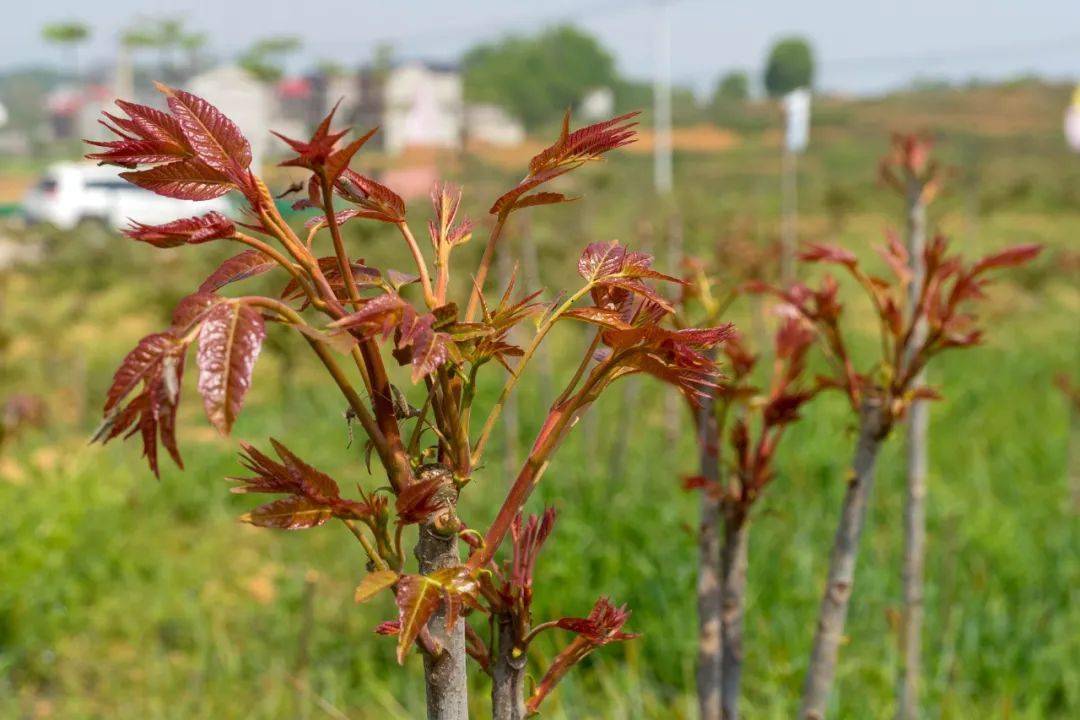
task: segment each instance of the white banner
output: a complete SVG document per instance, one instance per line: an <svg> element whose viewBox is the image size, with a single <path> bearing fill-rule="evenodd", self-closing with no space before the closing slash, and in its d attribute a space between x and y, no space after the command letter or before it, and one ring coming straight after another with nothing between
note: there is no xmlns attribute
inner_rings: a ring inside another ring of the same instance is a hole
<svg viewBox="0 0 1080 720"><path fill-rule="evenodd" d="M783 103L786 121L785 146L788 151L795 153L801 153L807 148L809 132L811 97L810 89L801 88L793 91L784 96Z"/></svg>
<svg viewBox="0 0 1080 720"><path fill-rule="evenodd" d="M1067 143L1073 151L1080 152L1080 87L1079 85L1073 95L1072 102L1065 114L1064 130Z"/></svg>

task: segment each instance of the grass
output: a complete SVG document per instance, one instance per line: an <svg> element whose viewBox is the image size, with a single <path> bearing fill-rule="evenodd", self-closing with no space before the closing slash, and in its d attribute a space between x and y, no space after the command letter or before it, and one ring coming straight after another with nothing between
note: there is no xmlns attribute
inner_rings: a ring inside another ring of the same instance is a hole
<svg viewBox="0 0 1080 720"><path fill-rule="evenodd" d="M167 468L160 484L151 480L134 446L86 447L94 413L115 363L139 336L159 326L172 303L214 263L200 252L159 252L107 238L51 238L48 265L5 277L1 386L46 395L52 422L6 446L0 464L0 718L319 718L333 707L353 719L417 717L423 708L420 661L410 656L403 671L393 666L393 643L370 630L393 613L388 598L356 607L351 591L364 572L362 553L343 528L331 526L300 533L265 532L235 522L252 501L229 494L222 478L238 471L234 444L208 431L190 383L180 421L187 472ZM990 338L985 348L945 356L931 375L947 397L932 413L926 656L927 718L1070 718L1080 714L1080 538L1066 461L1070 425L1065 402L1050 380L1057 372L1075 372L1080 291L1064 269L1080 228L1080 214L1057 189L1060 169L1035 174L1030 194L981 210L979 201L1013 182L995 155L995 171L970 193L964 185L942 203L936 219L970 252L1035 239L1051 245L1043 261L997 287L987 312ZM694 472L693 446L684 420L672 445L658 386L634 379L637 400L623 388L603 398L560 451L529 507L556 505L561 517L538 565L537 617L585 614L599 593L629 604L640 640L599 651L567 678L545 706L545 718L693 718L695 497L678 491L679 476ZM747 718L790 718L797 705L852 439L851 420L838 396L818 399L784 443L778 477L752 518L744 705ZM892 439L882 460L831 712L835 718L891 718L900 591L902 472L900 440ZM271 346L260 361L254 389L235 433L259 445L276 436L342 482L378 485L363 468L359 443L347 449L343 407L306 355ZM852 121L857 142L823 141L806 161L804 236L836 239L862 253L896 212L873 186L873 160L884 140ZM635 244L657 242L640 218L646 160L632 158L595 169L580 182L586 201L538 213L532 226L546 286L567 286L574 246L614 235ZM774 196L767 143L750 137L725 157L679 156L688 247L700 253L753 213L756 240L771 239ZM489 462L466 494L463 515L473 525L485 525L509 480L500 473L503 437L497 432ZM522 386L520 443L529 443L539 418L525 411L548 402L536 375ZM556 378L565 376L584 336L566 328L548 356ZM829 184L843 184L859 200L838 223L828 220L820 202ZM1050 168L1055 163L1048 144L1009 150L1019 168ZM402 254L379 232L357 239L374 265ZM563 639L552 634L535 645L536 676ZM472 699L478 717L486 705L487 685L477 676ZM627 433L626 458L611 462L618 433ZM487 185L470 188L476 216ZM498 387L493 374L481 395L490 402ZM734 319L747 326L748 307L739 304ZM860 342L870 343L865 323L856 330Z"/></svg>

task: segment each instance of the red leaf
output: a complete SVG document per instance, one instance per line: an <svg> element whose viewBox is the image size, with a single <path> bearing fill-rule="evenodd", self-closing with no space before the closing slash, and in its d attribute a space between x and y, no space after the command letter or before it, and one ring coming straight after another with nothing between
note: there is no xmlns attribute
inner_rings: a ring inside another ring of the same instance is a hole
<svg viewBox="0 0 1080 720"><path fill-rule="evenodd" d="M399 326L400 333L397 339L396 345L398 352L408 350L412 366L412 379L414 384L433 372L446 361L449 352L448 345L449 339L445 333L433 331L435 317L430 313L419 315L408 305L404 310Z"/></svg>
<svg viewBox="0 0 1080 720"><path fill-rule="evenodd" d="M342 197L348 201L356 204L368 212L361 216L393 224L405 221L405 204L401 197L385 186L350 169L345 169L336 186Z"/></svg>
<svg viewBox="0 0 1080 720"><path fill-rule="evenodd" d="M105 142L87 141L90 145L105 148L105 152L88 154L87 158L103 163L131 167L141 164L157 164L190 157L193 152L183 135L175 118L165 113L150 107L117 100L117 105L128 114L129 118L120 118L105 111L101 124L118 136L118 140Z"/></svg>
<svg viewBox="0 0 1080 720"><path fill-rule="evenodd" d="M576 201L579 198L573 197L569 197L562 193L552 192L538 192L522 197L514 203L514 209L563 203Z"/></svg>
<svg viewBox="0 0 1080 720"><path fill-rule="evenodd" d="M178 335L186 335L196 323L200 323L211 308L225 300L220 296L207 292L197 292L183 298L177 305L173 313L171 331Z"/></svg>
<svg viewBox="0 0 1080 720"><path fill-rule="evenodd" d="M177 342L175 337L168 333L156 333L144 337L122 361L120 366L114 375L113 382L107 394L104 409L106 413L112 409L138 385L155 366L159 365L165 355L175 348Z"/></svg>
<svg viewBox="0 0 1080 720"><path fill-rule="evenodd" d="M424 522L433 513L442 508L442 501L435 495L445 483L444 479L438 475L424 480L419 480L410 484L402 489L397 498L395 505L395 509L398 516L397 524L406 525Z"/></svg>
<svg viewBox="0 0 1080 720"><path fill-rule="evenodd" d="M398 325L406 308L412 309L401 297L395 294L384 294L367 301L357 311L337 320L330 324L331 328L342 330L357 330L369 337L380 333L385 337Z"/></svg>
<svg viewBox="0 0 1080 720"><path fill-rule="evenodd" d="M439 605L442 595L442 588L437 582L427 577L418 575L404 575L398 581L396 599L399 612L399 629L397 649L397 657L399 664L403 664L406 653Z"/></svg>
<svg viewBox="0 0 1080 720"><path fill-rule="evenodd" d="M838 264L853 268L857 263L856 255L847 250L834 245L815 243L807 243L803 250L799 252L799 259L806 262L825 262Z"/></svg>
<svg viewBox="0 0 1080 720"><path fill-rule="evenodd" d="M490 214L505 215L521 207L567 201L566 197L558 193L539 193L522 199L525 194L538 186L578 167L588 161L600 159L604 153L636 141L635 123L627 122L639 113L631 113L583 128L570 134L569 128L570 114L567 110L560 135L556 143L537 154L530 162L528 175L519 184L496 200L489 210Z"/></svg>
<svg viewBox="0 0 1080 720"><path fill-rule="evenodd" d="M1035 258L1042 251L1043 246L1036 244L1024 244L1007 248L1002 251L986 256L974 264L971 271L971 275L977 275L990 270L1021 265Z"/></svg>
<svg viewBox="0 0 1080 720"><path fill-rule="evenodd" d="M378 128L373 128L369 132L353 141L344 147L334 152L327 158L326 165L326 173L332 187L348 166L352 158L359 149L376 133Z"/></svg>
<svg viewBox="0 0 1080 720"><path fill-rule="evenodd" d="M340 497L340 491L336 482L330 477L306 463L279 442L271 438L270 442L292 477L296 479L299 488L302 493L310 498L330 502Z"/></svg>
<svg viewBox="0 0 1080 720"><path fill-rule="evenodd" d="M510 594L521 598L523 605L527 609L531 603L533 577L536 561L541 549L552 530L557 514L555 508L547 508L541 516L531 515L524 522L520 513L515 518L511 526L512 546L513 551L509 575L510 581Z"/></svg>
<svg viewBox="0 0 1080 720"><path fill-rule="evenodd" d="M231 283L252 277L266 272L277 266L276 262L257 250L249 249L224 261L199 287L199 292L212 293Z"/></svg>
<svg viewBox="0 0 1080 720"><path fill-rule="evenodd" d="M185 156L163 151L159 143L148 140L124 140L101 142L87 140L87 144L105 148L103 152L91 153L86 155L86 159L95 160L102 164L118 165L122 167L133 168L140 164L156 164L169 162Z"/></svg>
<svg viewBox="0 0 1080 720"><path fill-rule="evenodd" d="M204 215L181 219L160 225L148 225L133 220L128 228L123 233L130 238L150 244L160 248L169 248L189 244L198 244L217 239L231 238L235 233L235 227L232 221L219 212L212 211Z"/></svg>
<svg viewBox="0 0 1080 720"><path fill-rule="evenodd" d="M243 400L250 386L253 368L265 336L265 324L259 312L241 303L228 302L215 305L206 316L199 334L199 348L197 360L200 371L198 389L203 398L207 415L213 425L223 434L228 435L233 423L242 406Z"/></svg>
<svg viewBox="0 0 1080 720"><path fill-rule="evenodd" d="M241 520L256 526L292 530L305 529L322 525L333 516L331 508L303 496L292 495L261 506L242 516Z"/></svg>
<svg viewBox="0 0 1080 720"><path fill-rule="evenodd" d="M179 156L192 155L193 151L184 134L177 119L167 113L155 108L118 99L116 103L131 119L122 126L143 138L157 142L163 150L167 150Z"/></svg>
<svg viewBox="0 0 1080 720"><path fill-rule="evenodd" d="M619 245L618 240L604 243L600 242L588 244L579 258L578 267L579 274L587 281L596 281L614 274L622 268L627 251L625 247Z"/></svg>
<svg viewBox="0 0 1080 720"><path fill-rule="evenodd" d="M225 194L235 186L229 178L207 166L192 160L183 160L142 170L120 173L121 177L138 186L164 196L189 200L209 200Z"/></svg>
<svg viewBox="0 0 1080 720"><path fill-rule="evenodd" d="M597 646L606 644L613 641L631 639L639 636L638 634L624 633L621 629L631 614L625 605L618 607L614 606L607 597L601 597L596 602L587 618L563 618L557 621L556 626L580 634L592 644Z"/></svg>
<svg viewBox="0 0 1080 720"><path fill-rule="evenodd" d="M608 329L628 330L633 327L623 320L620 313L614 310L597 307L582 307L572 309L564 313L561 317L577 319Z"/></svg>
<svg viewBox="0 0 1080 720"><path fill-rule="evenodd" d="M175 437L175 418L187 343L169 333L159 333L145 337L124 360L114 377L114 381L108 393L105 408L105 420L91 440L107 442L125 433L126 438L138 432L143 442L143 452L154 475L159 476L157 445L159 439L179 467L183 467ZM122 408L119 403L141 382L144 390Z"/></svg>
<svg viewBox="0 0 1080 720"><path fill-rule="evenodd" d="M529 165L530 173L534 175L551 168L598 159L605 153L636 141L635 122L629 122L640 113L632 112L582 128L572 133L568 132L569 128L570 114L569 109L564 116L562 133L556 143L542 151L532 158Z"/></svg>
<svg viewBox="0 0 1080 720"><path fill-rule="evenodd" d="M159 83L156 88L167 97L168 105L179 122L182 132L198 158L212 168L235 180L239 180L252 162L251 145L233 122L206 100L181 90L172 89Z"/></svg>

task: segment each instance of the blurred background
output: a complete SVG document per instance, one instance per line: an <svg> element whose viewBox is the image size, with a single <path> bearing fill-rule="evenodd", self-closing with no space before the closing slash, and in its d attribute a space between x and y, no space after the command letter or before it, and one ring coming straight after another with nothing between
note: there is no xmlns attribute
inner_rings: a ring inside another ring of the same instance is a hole
<svg viewBox="0 0 1080 720"><path fill-rule="evenodd" d="M371 630L393 612L390 603L352 604L363 561L347 535L330 526L300 534L258 530L235 522L251 503L228 493L224 477L239 472L234 442L217 437L190 396L180 412L187 472L169 466L155 483L133 445L87 446L114 368L139 338L165 324L173 305L234 249L209 246L160 251L125 240L116 231L130 218L154 223L194 213L194 207L127 187L112 170L81 163L81 139L105 137L96 120L117 96L157 105L154 79L204 95L242 126L274 191L294 179L275 165L284 150L268 130L301 137L340 99L339 121L379 132L354 163L407 198L414 226L427 217L427 190L438 177L463 183L469 215L482 222L492 200L522 175L530 156L556 138L563 110L573 108L575 126L642 109L641 141L566 180L582 201L515 215L497 273L506 281L516 260L525 285L553 296L573 283L576 255L587 242L616 238L657 255L658 268L676 273L688 254L716 267L721 286L774 275L779 240L836 242L863 256L903 219L902 202L878 181L877 167L893 132L929 133L948 178L930 220L968 256L1024 241L1048 246L1040 261L998 282L987 305L989 339L980 349L945 357L929 376L947 398L932 409L925 686L927 718L1074 718L1080 715L1080 479L1076 389L1080 379L1080 4L1068 0L859 2L574 1L438 3L82 2L51 0L6 6L0 32L0 718L406 718L423 712L420 662L394 667L392 643ZM544 710L550 718L684 718L693 716L695 497L680 491L680 477L696 472L687 411L649 381L617 385L560 451L531 505L556 504L562 517L538 567L537 617L583 614L601 592L630 605L639 640L599 652L565 680ZM784 442L777 479L756 512L750 559L744 711L749 718L791 717L802 681L853 429L841 397L820 399ZM902 443L894 439L883 460L838 679L835 718L891 718L900 591ZM374 485L348 440L343 404L295 339L271 331L236 438L261 443L273 435L341 481ZM485 468L467 495L464 516L480 526L492 515L511 471L586 339L568 327L536 364ZM354 253L381 267L408 265L397 237L380 227L347 225ZM764 337L773 319L742 299L730 316L753 340ZM872 343L873 316L853 300L855 343ZM536 644L538 660L557 649L549 638ZM483 393L493 400L500 379L492 372ZM479 714L488 690L479 682L473 695Z"/></svg>

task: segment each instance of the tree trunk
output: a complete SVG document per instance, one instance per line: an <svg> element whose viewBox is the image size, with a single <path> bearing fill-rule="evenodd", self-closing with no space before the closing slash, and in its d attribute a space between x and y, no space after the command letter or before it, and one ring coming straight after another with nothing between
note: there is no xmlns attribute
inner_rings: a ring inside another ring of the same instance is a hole
<svg viewBox="0 0 1080 720"><path fill-rule="evenodd" d="M427 630L443 649L439 656L424 653L424 666L428 720L468 720L468 697L466 665L465 620L460 618L448 634L446 627L446 609L443 603L427 622ZM456 490L449 472L438 466L425 466L417 480L423 480L426 472L441 472L448 481L441 491L445 506L420 526L415 552L421 574L429 574L437 570L461 565L456 532L441 532L436 518L453 512L456 501Z"/></svg>
<svg viewBox="0 0 1080 720"><path fill-rule="evenodd" d="M722 645L723 649L722 678L723 720L737 720L743 655L743 623L747 577L749 522L745 512L737 510L730 513L725 521L725 534L722 561L723 610L722 615Z"/></svg>
<svg viewBox="0 0 1080 720"><path fill-rule="evenodd" d="M866 400L861 408L859 435L850 478L843 503L841 516L834 540L827 583L819 611L818 622L806 678L799 717L805 720L823 720L835 673L839 648L843 635L853 584L859 543L874 479L875 463L881 444L889 429L880 401Z"/></svg>
<svg viewBox="0 0 1080 720"><path fill-rule="evenodd" d="M923 615L925 544L925 502L926 494L928 405L923 401L914 401L909 409L907 432L907 473L905 491L903 582L903 608L900 635L900 671L897 689L897 720L913 720L918 716L921 669L921 638ZM925 279L924 254L926 233L926 205L922 198L923 184L914 179L909 182L907 197L907 247L912 278L909 288L909 306L915 307ZM915 349L925 340L925 323L917 323L905 359L909 362ZM921 373L915 380L915 388L923 384L924 378Z"/></svg>
<svg viewBox="0 0 1080 720"><path fill-rule="evenodd" d="M525 703L525 680L527 660L526 652L516 646L512 618L500 616L497 620L498 645L492 668L492 720L524 720L527 714Z"/></svg>
<svg viewBox="0 0 1080 720"><path fill-rule="evenodd" d="M722 595L719 571L721 558L719 533L720 501L703 490L700 495L699 553L697 587L698 639L697 688L700 720L720 720L721 714L722 658L721 629ZM718 483L720 479L718 445L720 441L715 414L713 410L714 400L710 397L703 400L699 410L698 437L701 475L710 483Z"/></svg>

